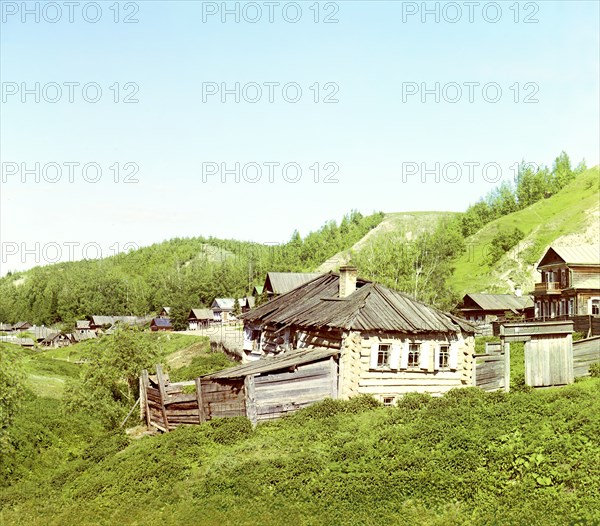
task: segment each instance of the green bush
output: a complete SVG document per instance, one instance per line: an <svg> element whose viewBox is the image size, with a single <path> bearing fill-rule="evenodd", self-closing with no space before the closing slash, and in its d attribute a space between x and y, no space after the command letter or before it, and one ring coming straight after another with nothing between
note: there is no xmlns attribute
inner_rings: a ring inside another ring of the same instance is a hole
<svg viewBox="0 0 600 526"><path fill-rule="evenodd" d="M491 240L488 252L488 264L492 265L496 262L510 250L518 244L524 237L524 233L517 227L513 228L515 229L498 232Z"/></svg>
<svg viewBox="0 0 600 526"><path fill-rule="evenodd" d="M596 363L591 364L589 368L590 376L596 378L600 378L600 362L596 362Z"/></svg>
<svg viewBox="0 0 600 526"><path fill-rule="evenodd" d="M218 418L210 420L208 423L210 430L209 436L215 443L222 444L232 444L249 438L253 432L252 424L246 417L234 417L232 418Z"/></svg>
<svg viewBox="0 0 600 526"><path fill-rule="evenodd" d="M432 398L430 394L426 393L418 393L408 393L402 396L398 401L396 405L399 409L410 411L418 410L423 408L428 407L431 402Z"/></svg>

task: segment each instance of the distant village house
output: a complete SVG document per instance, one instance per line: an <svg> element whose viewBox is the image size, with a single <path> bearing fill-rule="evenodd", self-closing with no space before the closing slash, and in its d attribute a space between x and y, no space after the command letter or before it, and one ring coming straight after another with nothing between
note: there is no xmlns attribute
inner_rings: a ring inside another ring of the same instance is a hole
<svg viewBox="0 0 600 526"><path fill-rule="evenodd" d="M499 294L469 293L464 296L461 304L458 308L464 319L477 324L489 324L495 321L516 318L529 319L534 317L534 305L533 298L529 296L523 296L519 294Z"/></svg>
<svg viewBox="0 0 600 526"><path fill-rule="evenodd" d="M158 317L151 320L150 329L152 332L165 331L172 331L173 327L169 318Z"/></svg>
<svg viewBox="0 0 600 526"><path fill-rule="evenodd" d="M268 300L278 296L289 292L297 287L306 283L322 275L321 273L305 273L283 272L268 272L265 281L261 294L266 294Z"/></svg>
<svg viewBox="0 0 600 526"><path fill-rule="evenodd" d="M197 330L204 327L207 327L214 319L213 311L210 309L205 309L198 308L196 309L191 309L188 318L188 326L189 330Z"/></svg>

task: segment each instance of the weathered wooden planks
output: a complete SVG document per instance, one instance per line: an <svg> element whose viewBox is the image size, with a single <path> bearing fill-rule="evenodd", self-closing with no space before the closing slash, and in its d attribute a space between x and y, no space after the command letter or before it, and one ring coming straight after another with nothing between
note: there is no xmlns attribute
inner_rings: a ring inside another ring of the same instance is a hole
<svg viewBox="0 0 600 526"><path fill-rule="evenodd" d="M573 361L574 377L578 377L589 376L589 366L594 363L600 363L600 336L596 336L594 337L574 342L573 343Z"/></svg>
<svg viewBox="0 0 600 526"><path fill-rule="evenodd" d="M568 384L574 382L573 367L572 334L560 335L550 335L546 334L525 343L525 381L528 386L541 387Z"/></svg>
<svg viewBox="0 0 600 526"><path fill-rule="evenodd" d="M509 349L509 343L505 344L504 352L500 353L494 350L492 354L479 355L475 355L475 360L473 372L473 385L487 391L493 391L503 389L508 390L510 380L507 378L506 371L509 366L509 356L507 356Z"/></svg>

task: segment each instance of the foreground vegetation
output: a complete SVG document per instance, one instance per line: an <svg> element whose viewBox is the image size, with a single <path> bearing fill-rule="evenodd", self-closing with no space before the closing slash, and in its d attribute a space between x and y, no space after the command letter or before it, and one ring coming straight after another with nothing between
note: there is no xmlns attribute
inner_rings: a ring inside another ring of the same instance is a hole
<svg viewBox="0 0 600 526"><path fill-rule="evenodd" d="M405 396L396 407L386 408L368 396L345 401L325 400L287 418L252 427L246 418L218 419L204 425L178 429L168 434L136 438L119 425L137 395L129 391L127 355L141 346L146 352L136 354L137 366L150 367L157 358L163 359L172 379L186 380L233 364L221 353L211 351L207 338L126 331L85 344L75 364L63 350L24 353L13 346L4 346L1 355L12 360L0 362L7 400L21 399L21 404L3 404L11 412L2 426L9 431L0 445L0 521L3 525L192 524L338 524L513 525L588 525L600 522L600 377L600 373L567 387L533 391L522 384L522 347L511 345L512 393L485 393L475 388L457 389L440 398L414 394ZM63 379L69 387L58 392L30 381L32 377ZM493 337L476 341L479 351ZM127 426L138 424L135 411ZM90 392L78 400L82 386ZM23 386L23 374L30 382Z"/></svg>
<svg viewBox="0 0 600 526"><path fill-rule="evenodd" d="M373 399L359 398L347 402L326 400L288 418L252 428L246 419L215 420L205 425L179 429L169 434L130 440L121 429L108 432L83 413L64 414L57 400L31 398L15 423L19 438L0 498L2 524L50 525L79 524L324 524L407 524L454 525L470 524L585 525L600 522L600 379L590 378L568 387L529 392L487 394L474 388L454 390L441 398L409 394L394 408L382 408Z"/></svg>

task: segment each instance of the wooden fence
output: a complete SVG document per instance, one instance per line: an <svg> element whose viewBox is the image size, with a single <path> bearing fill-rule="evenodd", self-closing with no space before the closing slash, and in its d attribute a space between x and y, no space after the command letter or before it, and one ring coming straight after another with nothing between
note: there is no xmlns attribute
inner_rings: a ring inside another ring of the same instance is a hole
<svg viewBox="0 0 600 526"><path fill-rule="evenodd" d="M594 337L573 342L573 369L575 378L580 377L589 376L589 366L594 363L600 362L600 336L596 336Z"/></svg>
<svg viewBox="0 0 600 526"><path fill-rule="evenodd" d="M510 386L510 349L509 344L505 344L504 353L495 346L490 346L488 354L479 354L474 356L473 378L473 385L487 391L503 390L508 391Z"/></svg>
<svg viewBox="0 0 600 526"><path fill-rule="evenodd" d="M169 431L181 425L198 425L214 417L246 416L246 411L243 386L244 380L221 381L217 384L208 379L198 378L194 381L180 382L171 383L158 364L157 373L153 378L145 369L140 379L140 390L141 414L148 426L152 426L164 431ZM194 393L184 393L184 388L188 386L194 386Z"/></svg>
<svg viewBox="0 0 600 526"><path fill-rule="evenodd" d="M575 331L584 333L588 337L600 335L600 317L589 315L581 315L573 317Z"/></svg>
<svg viewBox="0 0 600 526"><path fill-rule="evenodd" d="M157 375L151 376L144 370L140 379L141 417L149 425L164 431L169 431L181 425L197 425L216 417L226 417L245 416L254 424L289 414L326 398L337 398L337 362L328 350L315 361L287 367L273 366L274 360L244 365L253 370L242 376L236 376L227 370L222 371L219 376L202 377L192 381L171 383L167 375L163 374L161 366L156 366ZM184 393L187 387L194 393Z"/></svg>

